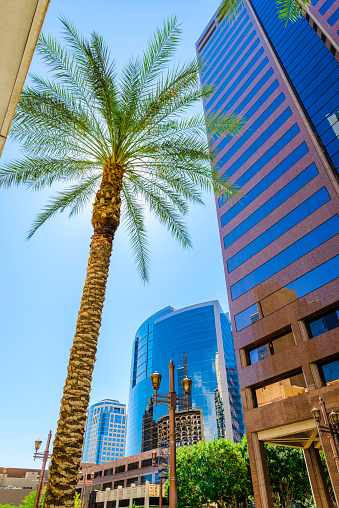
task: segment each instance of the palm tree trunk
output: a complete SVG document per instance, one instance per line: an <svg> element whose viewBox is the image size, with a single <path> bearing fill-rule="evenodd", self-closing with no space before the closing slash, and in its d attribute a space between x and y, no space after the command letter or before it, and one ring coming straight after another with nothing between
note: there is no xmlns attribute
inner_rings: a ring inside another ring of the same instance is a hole
<svg viewBox="0 0 339 508"><path fill-rule="evenodd" d="M104 166L102 181L93 206L92 224L94 229L91 245L86 277L68 368L68 372L61 402L60 417L54 443L50 471L50 477L47 487L44 503L44 508L69 508L74 506L74 500L77 477L80 467L85 426L98 338L100 329L113 240L115 232L119 226L123 169L120 165L109 163Z"/></svg>

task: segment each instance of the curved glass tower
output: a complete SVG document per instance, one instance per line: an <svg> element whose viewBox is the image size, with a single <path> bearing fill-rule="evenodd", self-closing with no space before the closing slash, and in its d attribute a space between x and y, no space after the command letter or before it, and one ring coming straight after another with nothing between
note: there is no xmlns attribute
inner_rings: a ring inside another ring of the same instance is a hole
<svg viewBox="0 0 339 508"><path fill-rule="evenodd" d="M127 422L126 456L158 447L158 419L168 414L167 406L159 405L155 408L150 400L152 393L150 375L156 370L162 374L160 393L168 393L168 367L170 359L174 360L175 368L175 387L179 396L183 396L181 381L186 374L192 379L191 409L202 411L202 432L205 440L223 437L229 438L233 441L239 441L244 433L244 428L235 355L230 323L217 301L212 301L176 310L171 307L163 309L146 320L137 331L133 345L130 389ZM179 412L185 408L178 407Z"/></svg>

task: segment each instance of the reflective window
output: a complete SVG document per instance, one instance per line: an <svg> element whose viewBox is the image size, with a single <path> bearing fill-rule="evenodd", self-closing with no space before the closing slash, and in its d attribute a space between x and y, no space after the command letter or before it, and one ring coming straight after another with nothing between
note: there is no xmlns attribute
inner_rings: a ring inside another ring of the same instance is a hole
<svg viewBox="0 0 339 508"><path fill-rule="evenodd" d="M234 174L242 165L246 163L251 156L256 153L269 138L276 133L276 132L286 121L292 114L291 109L287 108L258 138L237 160L231 167L226 170L224 174L228 178ZM282 141L288 138L287 134L292 130L290 129L284 136L269 149L273 151L273 147L278 146ZM229 156L227 153L218 163L217 167L220 168L224 162L226 157L227 161ZM294 129L293 138L299 131L297 124L293 129ZM243 136L241 139L243 144L244 141ZM284 147L290 140L284 143ZM262 156L258 162L262 160L264 156ZM252 175L254 173L250 170L247 170L250 171Z"/></svg>
<svg viewBox="0 0 339 508"><path fill-rule="evenodd" d="M256 34L254 29L247 37L243 44L240 46L240 50L238 44L234 44L233 48L230 48L228 54L229 58L237 48L238 50L235 55L228 64L224 70L222 74L226 74L230 69L243 51L252 40ZM201 78L204 85L207 81L212 84L214 78L218 73L226 62L221 58L221 63L213 69L214 73L210 74L206 72L203 72ZM251 22L248 27L249 28L253 26ZM218 84L218 81L221 77L221 75L215 83ZM259 44L259 39L258 42Z"/></svg>
<svg viewBox="0 0 339 508"><path fill-rule="evenodd" d="M286 28L277 17L274 3L267 5L260 0L253 0L253 4L264 27L297 92L301 98L308 113L327 150L328 142L324 134L331 125L330 118L338 111L339 95L339 88L336 82L336 73L339 69L339 63L304 17L299 18L296 23L291 23ZM321 13L325 16L325 20L332 26L339 20L339 8L330 17L327 13L332 0L327 0L320 8ZM331 155L332 161L338 170L339 167L339 152L334 152L332 147ZM332 128L332 137L339 137L339 129ZM308 97L302 93L310 83L312 87L308 89L310 93Z"/></svg>
<svg viewBox="0 0 339 508"><path fill-rule="evenodd" d="M313 163L279 191L271 198L267 201L227 235L224 238L224 243L225 249L228 247L266 217L274 210L278 207L315 177L318 173L317 166Z"/></svg>
<svg viewBox="0 0 339 508"><path fill-rule="evenodd" d="M322 365L322 370L325 381L327 385L339 381L339 360L335 360Z"/></svg>
<svg viewBox="0 0 339 508"><path fill-rule="evenodd" d="M339 9L337 9L327 21L332 27L339 19Z"/></svg>
<svg viewBox="0 0 339 508"><path fill-rule="evenodd" d="M250 258L282 235L330 200L330 197L325 187L324 187L302 203L288 214L241 250L227 261L227 265L229 273L235 269Z"/></svg>
<svg viewBox="0 0 339 508"><path fill-rule="evenodd" d="M285 101L285 97L283 93L275 99L252 125L250 129L244 131L240 139L234 143L232 147L227 152L227 157L225 156L221 158L217 165L217 169L222 169L222 165L226 163L243 145L262 125L270 116L274 114L281 104ZM250 109L246 114L246 120L248 121L259 108L264 104L277 88L280 85L276 79ZM222 140L216 148L220 152L234 136L228 135L222 139ZM229 175L229 170L226 174ZM214 138L217 139L218 135Z"/></svg>
<svg viewBox="0 0 339 508"><path fill-rule="evenodd" d="M264 49L260 48L245 68L240 74L236 80L231 84L231 82L239 70L245 63L248 57L248 55L240 61L238 65L234 69L227 77L227 84L223 83L205 102L205 107L207 112L213 105L215 100L222 94L230 94L237 88L239 84L242 80L248 73L254 64L258 62L260 56L264 54ZM231 86L226 86L229 84Z"/></svg>
<svg viewBox="0 0 339 508"><path fill-rule="evenodd" d="M216 103L211 112L216 112L222 107L223 110L231 110L232 107L237 101L246 91L246 89L252 85L254 80L260 73L268 63L268 58L265 58L263 61L251 75L249 79L239 89L232 99L227 103L225 103L225 96L223 95L220 100ZM242 103L238 106L239 112L248 104L274 73L272 68L270 68L253 88L251 91L247 92Z"/></svg>
<svg viewBox="0 0 339 508"><path fill-rule="evenodd" d="M282 400L302 394L308 391L304 377L301 371L300 373L256 389L255 392L258 407L278 401Z"/></svg>
<svg viewBox="0 0 339 508"><path fill-rule="evenodd" d="M255 304L246 309L235 316L236 328L238 331L248 326L261 318L259 313L259 309L262 316L264 317L315 290L333 280L339 277L339 255L338 255L302 276L271 295L261 300L259 304Z"/></svg>
<svg viewBox="0 0 339 508"><path fill-rule="evenodd" d="M339 217L336 215L309 233L256 269L233 285L231 287L232 300L234 300L257 285L270 277L287 266L339 233Z"/></svg>
<svg viewBox="0 0 339 508"><path fill-rule="evenodd" d="M307 322L311 333L311 338L316 337L331 330L339 327L339 308L337 308L321 315L321 316L311 320Z"/></svg>
<svg viewBox="0 0 339 508"><path fill-rule="evenodd" d="M199 55L206 64L206 66L210 66L214 58L222 47L220 43L221 42L224 44L230 37L234 38L245 26L249 20L249 18L244 8L240 14L239 13L238 23L240 23L239 27L235 24L230 25L224 24L221 30L221 35L214 34L210 41L213 44L205 55L204 52L207 46L203 50ZM233 32L238 28L237 32ZM208 71L207 67L206 69L207 73Z"/></svg>
<svg viewBox="0 0 339 508"><path fill-rule="evenodd" d="M223 215L221 219L226 224L245 208L267 189L285 173L309 151L305 141L299 146L279 164L265 177L259 182L237 202L233 204L232 208ZM219 197L219 203L221 200Z"/></svg>
<svg viewBox="0 0 339 508"><path fill-rule="evenodd" d="M291 347L295 346L295 342L293 334L291 330L269 340L269 341L262 344L258 347L249 351L250 364L253 364L279 353L291 348Z"/></svg>

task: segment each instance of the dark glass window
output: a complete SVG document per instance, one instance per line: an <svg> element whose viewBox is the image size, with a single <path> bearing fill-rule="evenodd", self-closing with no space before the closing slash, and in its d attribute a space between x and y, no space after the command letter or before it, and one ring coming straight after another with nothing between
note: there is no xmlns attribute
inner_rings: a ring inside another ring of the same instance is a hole
<svg viewBox="0 0 339 508"><path fill-rule="evenodd" d="M278 336L274 337L262 344L258 347L249 351L249 356L250 364L253 364L270 357L281 352L291 348L291 347L295 346L294 336L291 330Z"/></svg>
<svg viewBox="0 0 339 508"><path fill-rule="evenodd" d="M272 124L266 128L264 132L252 144L225 172L228 178L234 174L238 169L242 167L252 155L256 153L259 148L283 125L292 114L291 108L287 108L284 112L280 114ZM218 163L218 168L220 168L223 164L229 160L229 153L232 153L231 149ZM238 149L245 142L244 138L241 138L241 145L239 142ZM243 181L245 177L244 174L242 178L241 185L238 181L238 185L242 186L245 182ZM248 132L253 133L252 129L247 131ZM255 171L253 174L257 173ZM262 158L258 159L261 160Z"/></svg>
<svg viewBox="0 0 339 508"><path fill-rule="evenodd" d="M238 282L231 286L231 290L232 300L234 300L257 285L289 265L326 241L339 233L339 216L336 215L303 237L249 274Z"/></svg>
<svg viewBox="0 0 339 508"><path fill-rule="evenodd" d="M128 464L128 468L127 470L129 471L134 470L139 468L139 462L132 462L134 463L130 463Z"/></svg>
<svg viewBox="0 0 339 508"><path fill-rule="evenodd" d="M141 468L147 467L151 467L152 465L152 458L148 459L145 459L141 461Z"/></svg>
<svg viewBox="0 0 339 508"><path fill-rule="evenodd" d="M107 488L112 489L112 482L105 482L107 483L103 483L103 490L106 490Z"/></svg>
<svg viewBox="0 0 339 508"><path fill-rule="evenodd" d="M125 465L123 465L115 467L115 474L116 474L120 473L125 472Z"/></svg>
<svg viewBox="0 0 339 508"><path fill-rule="evenodd" d="M324 15L333 4L334 4L335 0L326 0L326 1L319 10L319 13L322 15Z"/></svg>
<svg viewBox="0 0 339 508"><path fill-rule="evenodd" d="M235 142L231 148L227 152L227 154L221 158L216 167L221 170L223 166L243 145L262 125L264 121L274 114L279 107L285 100L285 96L282 92L263 112L251 126L251 129L243 132L241 139ZM280 85L276 79L256 102L246 114L246 119L249 120L263 104L264 104L277 88ZM227 135L219 144L216 148L219 152L224 148L233 137L232 135ZM232 175L236 170L232 171Z"/></svg>
<svg viewBox="0 0 339 508"><path fill-rule="evenodd" d="M330 200L330 197L325 187L323 187L312 196L306 200L288 214L241 250L227 261L228 272L231 272L282 235Z"/></svg>
<svg viewBox="0 0 339 508"><path fill-rule="evenodd" d="M119 486L124 487L124 480L122 479L123 480L118 480L114 482L114 489L117 489Z"/></svg>
<svg viewBox="0 0 339 508"><path fill-rule="evenodd" d="M311 320L307 322L311 333L311 338L316 337L331 330L339 327L339 307Z"/></svg>
<svg viewBox="0 0 339 508"><path fill-rule="evenodd" d="M315 290L333 280L339 277L339 254L331 259L292 282L276 292L261 300L259 304L255 304L249 307L235 316L236 329L239 331L257 321L256 316L260 319L258 311L258 305L264 317L287 305L293 301Z"/></svg>
<svg viewBox="0 0 339 508"><path fill-rule="evenodd" d="M337 358L336 360L329 362L325 364L321 367L326 384L328 384L339 381L339 361Z"/></svg>
<svg viewBox="0 0 339 508"><path fill-rule="evenodd" d="M104 476L108 476L113 475L113 468L108 469L104 470Z"/></svg>
<svg viewBox="0 0 339 508"><path fill-rule="evenodd" d="M226 74L230 69L243 51L256 34L254 29L247 37L247 38L242 45L238 50L235 55L229 62L225 69L224 68L223 74ZM205 84L207 80L210 84L214 78L218 73L221 69L225 62L222 58L220 64L214 68L214 72L211 74L202 72L202 82ZM228 56L231 57L236 49L239 48L239 44L234 44L232 49L231 47L228 53ZM247 28L248 30L254 26L250 22ZM217 84L221 77L220 76L215 84ZM258 42L259 44L259 39Z"/></svg>
<svg viewBox="0 0 339 508"><path fill-rule="evenodd" d="M97 478L102 477L102 471L96 471L94 474L94 478Z"/></svg>
<svg viewBox="0 0 339 508"><path fill-rule="evenodd" d="M233 78L237 73L240 67L243 65L247 58L241 60L239 64L235 68L228 76L227 79L227 85L223 83L218 90L211 95L209 100L205 101L206 106L206 112L214 105L214 100L218 98L222 94L226 94L230 95L238 86L242 80L248 73L254 64L258 62L259 58L265 51L261 47L245 68L240 74L236 80L227 88L228 83L230 83Z"/></svg>
<svg viewBox="0 0 339 508"><path fill-rule="evenodd" d="M339 9L337 9L328 20L327 20L330 25L332 26L338 21L339 17Z"/></svg>
<svg viewBox="0 0 339 508"><path fill-rule="evenodd" d="M282 204L290 197L304 186L316 176L318 175L318 171L316 165L313 163L279 191L271 198L243 221L227 235L224 238L224 243L225 249L237 240Z"/></svg>
<svg viewBox="0 0 339 508"><path fill-rule="evenodd" d="M138 477L135 477L131 478L127 478L126 485L126 487L132 486L130 485L132 484L138 485Z"/></svg>
<svg viewBox="0 0 339 508"><path fill-rule="evenodd" d="M141 485L144 485L148 480L151 484L152 482L152 474L148 474L148 475L141 476L140 481Z"/></svg>
<svg viewBox="0 0 339 508"><path fill-rule="evenodd" d="M232 219L266 190L285 173L309 151L305 141L299 146L279 164L265 177L259 182L239 200L239 202L234 203L231 209L224 214L221 219L227 223ZM222 200L219 197L219 202Z"/></svg>

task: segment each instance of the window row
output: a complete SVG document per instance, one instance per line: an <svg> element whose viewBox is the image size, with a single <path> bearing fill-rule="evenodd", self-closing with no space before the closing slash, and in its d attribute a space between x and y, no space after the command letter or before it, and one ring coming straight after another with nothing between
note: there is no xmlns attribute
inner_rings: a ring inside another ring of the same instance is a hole
<svg viewBox="0 0 339 508"><path fill-rule="evenodd" d="M233 24L230 26L229 24L227 30L222 29L228 25L224 24L222 28L219 27L220 33L218 37L216 32L213 37L208 44L204 49L199 55L206 67L206 71L213 61L213 60L218 53L222 47L220 43L223 45L232 37L233 40L237 35L245 26L249 22L249 17L243 9L238 19L239 30L235 33L233 32L237 29L237 25ZM204 54L205 50L208 46L212 41L212 45L206 54Z"/></svg>
<svg viewBox="0 0 339 508"><path fill-rule="evenodd" d="M309 233L281 252L230 287L233 301L234 300L292 263L339 233L339 217L336 215Z"/></svg>
<svg viewBox="0 0 339 508"><path fill-rule="evenodd" d="M224 238L224 243L225 249L237 240L256 225L273 211L285 202L290 197L297 192L309 182L318 175L318 170L314 162L309 167L304 170L267 201L247 218L243 221L227 235Z"/></svg>
<svg viewBox="0 0 339 508"><path fill-rule="evenodd" d="M261 319L282 308L292 302L319 288L335 279L339 276L339 254L328 261L295 280L289 284L255 304L249 307L235 316L236 330L239 331Z"/></svg>
<svg viewBox="0 0 339 508"><path fill-rule="evenodd" d="M237 140L218 163L217 168L222 169L222 165L227 163L227 162L262 125L271 115L276 115L276 111L284 101L285 97L282 92L278 97L271 102L257 119L253 123L250 129L244 131L241 138ZM263 93L246 113L245 117L248 122L257 111L258 111L260 107L266 103L271 96L277 89L279 85L278 80L275 80ZM217 146L216 149L220 152L235 136L227 135L222 140ZM240 111L238 107L234 113L237 115ZM218 204L220 206L224 203ZM230 176L228 172L226 173Z"/></svg>
<svg viewBox="0 0 339 508"><path fill-rule="evenodd" d="M255 79L263 70L267 66L268 62L267 56L258 66L252 73L241 87L237 89L237 91L230 101L227 102L227 96L228 98L230 93L229 89L225 94L225 90L221 87L218 93L214 98L219 99L217 103L212 104L213 108L211 112L215 113L221 108L224 110L230 110L242 95L245 94L244 100L245 102L244 106L241 105L241 109L247 104L251 101L256 94L264 85L268 80L274 73L271 67L253 88L251 91L246 92L247 89L252 86Z"/></svg>
<svg viewBox="0 0 339 508"><path fill-rule="evenodd" d="M288 107L268 126L267 126L265 130L245 151L224 173L227 178L229 178L248 161L248 159L252 156L261 148L263 144L271 138L276 132L292 115L292 110ZM247 140L253 135L256 130L261 128L264 121L272 115L273 119L277 112L276 111L283 102L285 98L282 93L266 110L248 130L232 147L221 159L216 166L220 168L233 156L236 151L243 147ZM274 83L277 87L277 82Z"/></svg>
<svg viewBox="0 0 339 508"><path fill-rule="evenodd" d="M296 345L296 343L291 328L265 340L258 346L252 349L246 350L247 361L247 365L251 365L258 362L266 359L281 352L288 350ZM317 337L331 330L339 328L339 307L337 307L318 315L315 317L305 319L306 328L307 330L309 339Z"/></svg>
<svg viewBox="0 0 339 508"><path fill-rule="evenodd" d="M255 36L256 34L255 30L252 30L247 36L243 43L239 49L239 44L233 44L233 47L230 47L228 54L230 60L235 50L236 52L235 54L228 64L221 74L225 75L230 69L243 51L245 49ZM212 74L207 71L203 71L201 78L204 85L207 82L211 83L215 77L223 67L225 63L225 59L220 59L215 67L213 67L213 72ZM239 27L237 31L235 32L234 36L241 31L242 27ZM248 26L248 29L254 28L251 22ZM214 83L217 84L217 81Z"/></svg>
<svg viewBox="0 0 339 508"><path fill-rule="evenodd" d="M235 269L266 247L308 216L331 199L325 187L324 187L313 195L268 229L227 261L227 266L229 274Z"/></svg>
<svg viewBox="0 0 339 508"><path fill-rule="evenodd" d="M233 78L235 77L239 70L244 64L250 55L246 55L239 63L234 69L227 77L227 83L222 83L216 90L205 102L205 108L207 112L210 110L213 105L215 100L219 97L220 93L230 95L234 91L235 91L241 82L247 75L255 64L257 63L264 52L264 49L261 47L250 61L236 79L232 82ZM264 59L268 61L267 57Z"/></svg>
<svg viewBox="0 0 339 508"><path fill-rule="evenodd" d="M307 144L304 142L293 151L279 164L249 191L237 202L233 204L232 208L227 211L221 218L225 224L228 223L264 192L275 182L305 156L309 151Z"/></svg>

